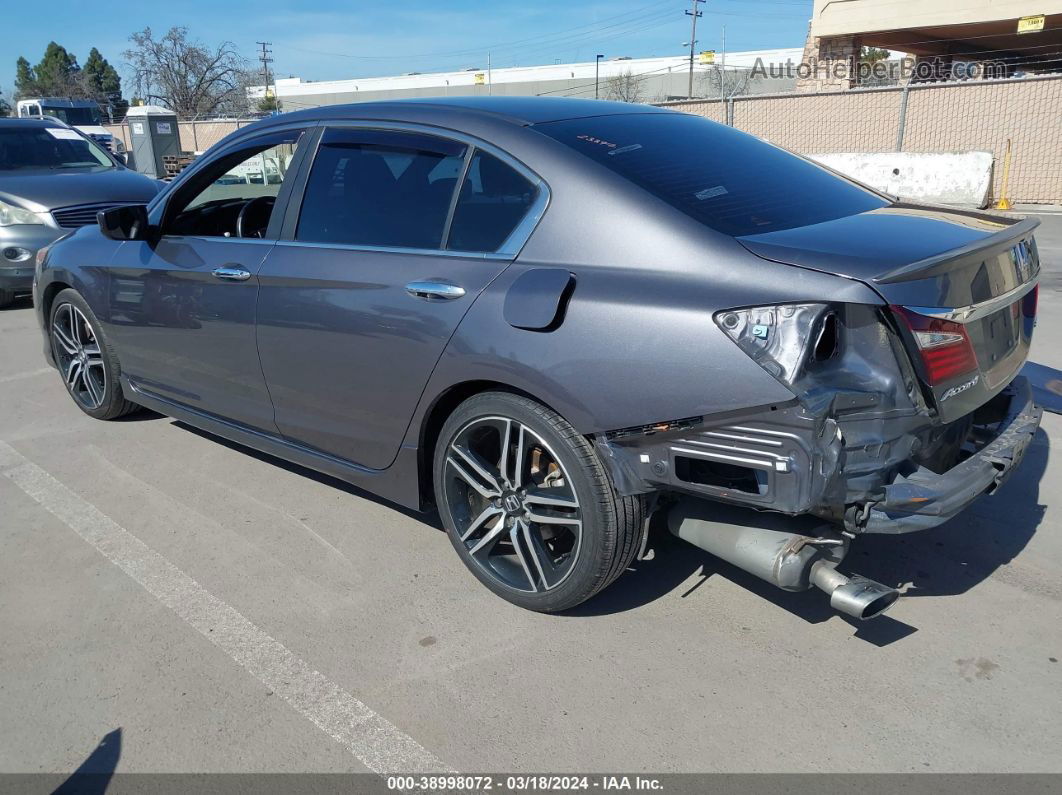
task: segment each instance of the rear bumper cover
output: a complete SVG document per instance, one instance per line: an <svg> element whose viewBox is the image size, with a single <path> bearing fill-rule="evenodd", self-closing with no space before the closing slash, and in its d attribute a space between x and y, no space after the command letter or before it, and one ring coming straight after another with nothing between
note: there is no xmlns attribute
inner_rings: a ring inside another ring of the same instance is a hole
<svg viewBox="0 0 1062 795"><path fill-rule="evenodd" d="M908 476L899 478L884 488L884 499L871 505L865 524L860 530L865 533L899 534L927 529L944 523L962 511L982 494L991 493L1006 481L1023 458L1040 424L1043 409L1033 402L1031 387L1026 378L1018 376L1003 392L1009 396L1009 404L996 436L977 452L945 473L938 474L922 468Z"/></svg>
<svg viewBox="0 0 1062 795"><path fill-rule="evenodd" d="M914 463L916 449L924 442L931 418L923 412L860 422L847 418L842 428L835 419L810 416L800 405L780 406L705 423L706 417L677 422L674 430L634 429L629 435L594 439L600 457L610 470L615 488L623 495L669 491L790 515L810 514L858 533L898 534L927 529L948 521L984 493L991 493L1005 481L1021 461L1040 424L1042 409L1034 404L1029 382L1019 375L994 399L1003 404L993 407L994 419L978 426L992 435L977 451L948 471L939 473ZM754 489L750 479L743 486L689 478L679 469L680 457L738 466L757 479Z"/></svg>

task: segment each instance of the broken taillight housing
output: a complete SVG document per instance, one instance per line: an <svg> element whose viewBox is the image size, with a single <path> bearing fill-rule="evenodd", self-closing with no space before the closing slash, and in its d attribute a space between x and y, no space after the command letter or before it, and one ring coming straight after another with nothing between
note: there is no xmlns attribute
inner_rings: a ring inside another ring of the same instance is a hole
<svg viewBox="0 0 1062 795"><path fill-rule="evenodd" d="M903 321L911 333L922 359L925 379L932 387L976 370L978 365L975 353L965 325L952 321L919 314L905 307L894 306L893 310Z"/></svg>
<svg viewBox="0 0 1062 795"><path fill-rule="evenodd" d="M824 361L836 355L841 344L837 320L833 309L828 304L812 303L808 304L787 304L728 310L716 314L715 319L720 328L748 355L773 376L787 386L793 387L810 361Z"/></svg>

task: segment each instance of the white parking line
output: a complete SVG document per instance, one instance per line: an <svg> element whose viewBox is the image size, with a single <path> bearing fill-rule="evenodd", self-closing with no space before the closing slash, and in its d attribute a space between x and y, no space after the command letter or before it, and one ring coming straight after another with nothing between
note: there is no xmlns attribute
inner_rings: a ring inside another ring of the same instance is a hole
<svg viewBox="0 0 1062 795"><path fill-rule="evenodd" d="M313 668L222 600L218 599L177 567L5 442L0 441L0 472L175 613L332 738L346 747L361 762L375 773L453 772L450 768L398 728Z"/></svg>
<svg viewBox="0 0 1062 795"><path fill-rule="evenodd" d="M56 373L55 369L50 367L46 367L35 370L22 372L0 377L0 383L12 382L50 373Z"/></svg>

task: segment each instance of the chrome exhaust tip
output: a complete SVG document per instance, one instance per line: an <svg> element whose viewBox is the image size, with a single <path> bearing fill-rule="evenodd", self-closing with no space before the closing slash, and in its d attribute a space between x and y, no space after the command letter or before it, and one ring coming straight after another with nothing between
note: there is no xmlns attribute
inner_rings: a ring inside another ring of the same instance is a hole
<svg viewBox="0 0 1062 795"><path fill-rule="evenodd" d="M882 614L894 604L900 596L899 591L867 578L857 575L850 578L840 573L828 561L818 561L812 566L810 578L811 583L829 594L831 607L845 614L861 620L867 620Z"/></svg>
<svg viewBox="0 0 1062 795"><path fill-rule="evenodd" d="M829 594L831 607L863 621L881 615L900 597L897 590L861 576L846 577L835 569L848 552L848 538L825 535L813 528L810 535L792 533L793 519L781 515L753 514L746 510L717 505L709 506L703 500L684 500L672 508L668 518L670 531L676 536L784 590L802 591L814 586Z"/></svg>

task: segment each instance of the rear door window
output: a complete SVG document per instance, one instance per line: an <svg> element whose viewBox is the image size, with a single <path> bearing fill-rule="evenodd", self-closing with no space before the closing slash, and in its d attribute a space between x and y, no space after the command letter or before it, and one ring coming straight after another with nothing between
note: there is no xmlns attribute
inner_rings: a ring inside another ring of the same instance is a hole
<svg viewBox="0 0 1062 795"><path fill-rule="evenodd" d="M455 210L447 244L448 249L473 252L492 252L498 250L527 214L537 195L538 189L531 181L497 157L483 151L477 151L472 158Z"/></svg>
<svg viewBox="0 0 1062 795"><path fill-rule="evenodd" d="M326 131L316 154L305 191L295 237L298 241L368 246L433 249L441 247L451 204L467 149L465 144L425 134L400 131L333 128Z"/></svg>
<svg viewBox="0 0 1062 795"><path fill-rule="evenodd" d="M733 128L697 116L675 113L648 113L596 117L537 124L532 128L574 149L715 230L738 237L814 224L883 207L890 203L880 195L807 160Z"/></svg>

